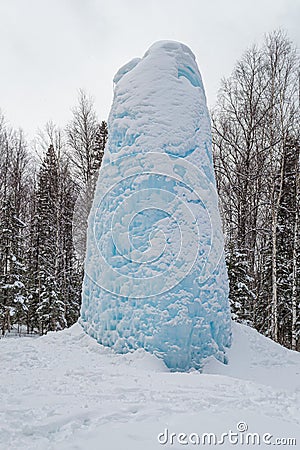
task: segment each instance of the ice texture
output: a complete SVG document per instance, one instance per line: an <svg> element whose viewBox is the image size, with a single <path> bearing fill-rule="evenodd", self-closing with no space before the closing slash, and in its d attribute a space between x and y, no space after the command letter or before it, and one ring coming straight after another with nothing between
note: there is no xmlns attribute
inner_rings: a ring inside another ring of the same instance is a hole
<svg viewBox="0 0 300 450"><path fill-rule="evenodd" d="M136 58L121 68L114 77L114 98L108 122L109 137L96 188L94 200L89 219L80 323L86 332L100 343L122 353L142 348L162 358L170 369L184 371L192 368L201 369L206 358L213 356L226 363L225 351L231 342L231 324L228 300L228 280L223 251L224 245L213 169L210 122L202 80L193 54L187 46L174 41L160 41L151 46L142 59Z"/></svg>

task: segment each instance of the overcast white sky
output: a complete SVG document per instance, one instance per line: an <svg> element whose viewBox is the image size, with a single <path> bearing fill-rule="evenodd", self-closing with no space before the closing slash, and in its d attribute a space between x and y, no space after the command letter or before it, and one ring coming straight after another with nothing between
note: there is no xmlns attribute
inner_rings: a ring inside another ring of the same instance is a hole
<svg viewBox="0 0 300 450"><path fill-rule="evenodd" d="M279 27L286 29L291 39L299 46L300 42L300 0L68 0L0 0L0 107L11 124L16 127L22 127L30 138L38 128L43 126L50 119L62 127L71 117L70 109L76 102L78 89L83 88L94 97L99 119L107 119L112 99L112 77L119 67L134 57L142 55L155 40L170 39L181 41L188 45L196 55L206 90L209 106L214 103L221 77L230 75L235 62L252 43L262 41L264 33Z"/></svg>

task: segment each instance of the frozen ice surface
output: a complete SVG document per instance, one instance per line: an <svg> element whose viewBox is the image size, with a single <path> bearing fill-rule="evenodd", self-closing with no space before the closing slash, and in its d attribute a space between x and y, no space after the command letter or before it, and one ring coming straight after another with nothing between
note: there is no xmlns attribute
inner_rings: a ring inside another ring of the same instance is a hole
<svg viewBox="0 0 300 450"><path fill-rule="evenodd" d="M231 341L231 325L228 301L228 281L223 252L223 241L212 159L210 122L202 80L193 53L183 44L171 41L160 41L151 46L142 59L136 58L121 68L114 78L114 98L108 122L109 138L98 180L93 205L89 219L87 248L80 323L86 332L100 343L122 353L142 348L162 358L168 367L174 370L187 370L191 368L201 368L205 359L212 356L226 363L225 352Z"/></svg>

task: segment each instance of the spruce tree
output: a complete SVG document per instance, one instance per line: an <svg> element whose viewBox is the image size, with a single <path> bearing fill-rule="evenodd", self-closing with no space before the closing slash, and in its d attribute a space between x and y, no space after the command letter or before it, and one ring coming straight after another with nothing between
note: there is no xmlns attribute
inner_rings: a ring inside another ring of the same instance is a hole
<svg viewBox="0 0 300 450"><path fill-rule="evenodd" d="M58 163L53 146L50 145L39 172L38 181L37 199L36 224L36 231L38 235L37 249L38 255L38 275L37 280L38 284L37 289L38 296L37 317L39 329L42 334L51 331L62 329L66 324L64 306L58 284L59 268L59 170Z"/></svg>
<svg viewBox="0 0 300 450"><path fill-rule="evenodd" d="M292 303L293 291L293 267L295 258L297 264L295 276L296 276L296 285L299 286L299 270L300 250L298 245L296 249L296 255L293 254L295 242L294 237L295 221L298 220L297 215L297 209L300 207L297 204L297 190L300 188L297 185L297 174L299 170L299 152L300 146L296 139L289 139L285 145L283 169L284 173L284 179L278 217L277 238L278 244L277 265L278 287L279 325L280 341L288 347L292 347L292 313L293 307ZM299 320L299 291L295 293L298 298L298 303L296 311L297 321ZM296 237L296 242L299 241L299 233Z"/></svg>
<svg viewBox="0 0 300 450"><path fill-rule="evenodd" d="M226 258L229 280L229 298L233 320L249 325L253 325L253 311L255 296L251 288L253 280L249 275L249 270L247 256L247 252L238 249L234 247L233 243L229 243Z"/></svg>

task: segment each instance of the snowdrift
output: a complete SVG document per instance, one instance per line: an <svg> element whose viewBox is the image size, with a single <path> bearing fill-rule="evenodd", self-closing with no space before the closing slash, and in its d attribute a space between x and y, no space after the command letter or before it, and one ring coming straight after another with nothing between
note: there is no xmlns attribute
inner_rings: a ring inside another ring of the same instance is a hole
<svg viewBox="0 0 300 450"><path fill-rule="evenodd" d="M209 359L202 374L194 370L189 373L170 373L161 360L141 349L122 355L102 346L84 333L80 325L76 324L68 330L38 338L13 338L0 340L0 396L1 400L0 421L0 449L23 450L100 450L142 450L197 448L202 446L188 445L184 446L176 442L163 445L158 442L158 435L168 429L168 433L215 433L219 436L229 430L236 432L241 423L247 426L247 432L239 432L239 436L249 432L272 435L272 444L279 438L297 438L299 443L284 448L298 448L300 441L300 355L276 344L250 328L237 324L233 324L233 344L228 353L228 366ZM226 443L219 448L253 448L242 444L233 445ZM261 444L258 448L270 448L270 444Z"/></svg>

